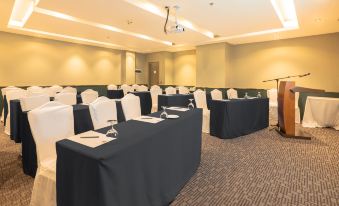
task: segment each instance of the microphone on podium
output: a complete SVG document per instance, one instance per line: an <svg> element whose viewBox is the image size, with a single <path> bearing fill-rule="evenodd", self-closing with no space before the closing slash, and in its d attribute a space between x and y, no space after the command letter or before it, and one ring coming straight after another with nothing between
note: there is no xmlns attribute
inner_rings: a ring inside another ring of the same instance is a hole
<svg viewBox="0 0 339 206"><path fill-rule="evenodd" d="M308 76L312 73L305 73L307 74L299 75L300 79L302 77Z"/></svg>

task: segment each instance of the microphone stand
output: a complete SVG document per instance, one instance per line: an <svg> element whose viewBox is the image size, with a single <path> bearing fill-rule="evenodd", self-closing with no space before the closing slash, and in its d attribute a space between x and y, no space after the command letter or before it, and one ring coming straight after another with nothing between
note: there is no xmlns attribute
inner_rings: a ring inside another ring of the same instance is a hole
<svg viewBox="0 0 339 206"><path fill-rule="evenodd" d="M281 77L273 79L265 80L261 82L267 82L276 81L277 97L277 104L278 102L278 96L279 82L280 80L292 78L297 77L301 77L299 78L304 77L310 75L310 73L305 73L307 74L297 75L296 75ZM272 126L276 126L280 131L279 122L279 114L278 117L278 121L276 125L270 125ZM274 129L273 127L271 130Z"/></svg>

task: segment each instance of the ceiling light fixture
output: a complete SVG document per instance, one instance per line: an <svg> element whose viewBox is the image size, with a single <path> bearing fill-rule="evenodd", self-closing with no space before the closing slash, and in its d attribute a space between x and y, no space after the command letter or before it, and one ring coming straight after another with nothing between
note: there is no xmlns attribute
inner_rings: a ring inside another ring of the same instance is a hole
<svg viewBox="0 0 339 206"><path fill-rule="evenodd" d="M39 0L15 0L13 8L8 24L8 26L17 27L23 27L26 23L29 18L32 14L35 6L39 3Z"/></svg>
<svg viewBox="0 0 339 206"><path fill-rule="evenodd" d="M296 11L295 7L294 0L271 0L271 3L284 28L292 28L296 29L299 28L298 20L297 18Z"/></svg>
<svg viewBox="0 0 339 206"><path fill-rule="evenodd" d="M35 6L34 11L35 12L46 15L51 16L62 19L75 22L94 27L102 29L120 33L124 34L143 39L163 44L170 46L174 44L172 42L160 40L146 35L127 31L123 30L119 28L108 25L103 24L89 21L58 12L53 11L36 7Z"/></svg>
<svg viewBox="0 0 339 206"><path fill-rule="evenodd" d="M146 0L124 0L124 1L133 5L137 7L147 11L163 18L166 18L167 16L167 11L164 10L164 9L152 4ZM191 30L202 34L210 38L214 38L214 34L212 32L202 28L183 18L177 17L177 22L183 26ZM170 21L175 22L175 18L174 18L170 16L169 19Z"/></svg>

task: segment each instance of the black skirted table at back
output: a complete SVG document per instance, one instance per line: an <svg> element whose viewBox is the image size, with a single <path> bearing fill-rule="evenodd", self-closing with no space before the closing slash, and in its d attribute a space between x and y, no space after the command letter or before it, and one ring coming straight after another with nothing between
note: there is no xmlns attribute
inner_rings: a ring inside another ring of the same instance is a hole
<svg viewBox="0 0 339 206"><path fill-rule="evenodd" d="M118 138L95 148L91 148L66 139L56 143L57 155L57 173L56 177L57 193L57 204L65 206L81 206L98 205L102 206L121 205L136 205L140 206L159 205L169 205L183 187L195 173L200 163L201 153L202 110L197 109L186 112L169 111L169 114L177 114L181 118L173 120L165 120L155 124L132 120L115 125L115 129L119 132ZM105 134L109 127L97 131ZM160 112L149 115L159 117Z"/></svg>
<svg viewBox="0 0 339 206"><path fill-rule="evenodd" d="M187 107L190 102L189 99L194 99L194 98L193 94L177 94L167 95L163 94L158 96L158 111L162 110L162 106L170 107L173 106Z"/></svg>
<svg viewBox="0 0 339 206"><path fill-rule="evenodd" d="M269 98L256 98L252 99L245 99L223 100L210 100L210 135L218 137L223 139L234 138L240 136L246 135L251 133L268 127L269 121Z"/></svg>
<svg viewBox="0 0 339 206"><path fill-rule="evenodd" d="M122 89L119 89L115 90L107 90L107 97L111 99L120 99L124 97L124 93Z"/></svg>

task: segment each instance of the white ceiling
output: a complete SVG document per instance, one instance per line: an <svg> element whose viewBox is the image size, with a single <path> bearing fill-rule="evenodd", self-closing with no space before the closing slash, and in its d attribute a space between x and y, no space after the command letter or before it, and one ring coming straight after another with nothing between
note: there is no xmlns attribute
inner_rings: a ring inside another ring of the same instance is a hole
<svg viewBox="0 0 339 206"><path fill-rule="evenodd" d="M75 20L64 19L34 11L23 28L7 28L15 0L1 0L0 7L0 30L10 32L66 41L141 52L172 51L191 49L198 45L220 42L228 42L232 44L240 44L321 34L339 32L339 0L294 0L299 25L299 29L285 30L270 0L169 0L49 0L40 0L37 7L48 11L57 12L75 17ZM183 33L166 35L163 31L164 21L163 16L155 14L139 7L134 2L150 3L164 13L164 6L170 6L179 5L178 15L181 20L186 20L193 24L194 28L188 29ZM100 28L96 24L112 26L124 31L116 32ZM218 38L211 38L205 35L203 31L212 32ZM176 46L166 45L162 41L174 42ZM140 38L140 34L148 36L151 40ZM127 24L130 20L133 24ZM211 1L214 5L210 6Z"/></svg>

